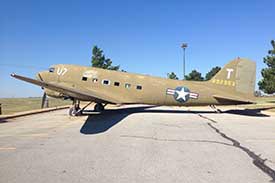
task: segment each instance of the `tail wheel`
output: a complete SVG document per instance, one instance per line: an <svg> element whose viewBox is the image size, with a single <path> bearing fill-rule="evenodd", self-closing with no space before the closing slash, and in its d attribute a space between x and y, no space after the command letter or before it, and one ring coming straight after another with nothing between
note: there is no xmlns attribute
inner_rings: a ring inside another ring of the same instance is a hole
<svg viewBox="0 0 275 183"><path fill-rule="evenodd" d="M101 103L97 103L94 107L94 111L99 112L100 112L104 111L104 107Z"/></svg>

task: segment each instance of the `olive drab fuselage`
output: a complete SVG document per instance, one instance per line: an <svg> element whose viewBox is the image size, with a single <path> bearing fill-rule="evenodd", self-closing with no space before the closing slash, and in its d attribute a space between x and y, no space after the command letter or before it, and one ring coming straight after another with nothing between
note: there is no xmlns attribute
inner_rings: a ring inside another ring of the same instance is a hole
<svg viewBox="0 0 275 183"><path fill-rule="evenodd" d="M251 103L254 101L255 69L255 63L244 59L236 59L227 64L221 71L210 80L201 82L195 81L175 80L138 74L134 74L125 72L106 70L93 67L87 67L74 65L60 64L52 66L48 71L43 71L39 73L38 79L61 86L67 87L77 91L85 91L85 93L91 92L91 96L96 92L96 98L100 98L101 96L108 96L111 101L105 100L108 103L135 104L169 105L178 106L192 106L232 104L247 103ZM47 94L54 97L70 97L68 93L65 94L46 88ZM91 100L91 98L83 96L78 96L72 93L73 97L84 101Z"/></svg>

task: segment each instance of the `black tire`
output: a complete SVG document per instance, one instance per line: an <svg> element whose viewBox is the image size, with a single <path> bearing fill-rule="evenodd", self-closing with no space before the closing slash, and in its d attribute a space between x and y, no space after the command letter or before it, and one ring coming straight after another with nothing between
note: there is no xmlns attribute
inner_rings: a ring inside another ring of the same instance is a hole
<svg viewBox="0 0 275 183"><path fill-rule="evenodd" d="M69 115L72 116L76 116L76 112L77 112L75 108L73 107L72 106L69 110Z"/></svg>
<svg viewBox="0 0 275 183"><path fill-rule="evenodd" d="M74 109L72 106L69 110L69 115L72 116L73 116L73 115L74 111L73 113Z"/></svg>
<svg viewBox="0 0 275 183"><path fill-rule="evenodd" d="M100 112L104 111L104 107L101 103L97 103L94 107L94 111L96 112Z"/></svg>
<svg viewBox="0 0 275 183"><path fill-rule="evenodd" d="M69 115L72 116L78 116L82 115L82 110L81 112L80 108L71 107L69 110Z"/></svg>

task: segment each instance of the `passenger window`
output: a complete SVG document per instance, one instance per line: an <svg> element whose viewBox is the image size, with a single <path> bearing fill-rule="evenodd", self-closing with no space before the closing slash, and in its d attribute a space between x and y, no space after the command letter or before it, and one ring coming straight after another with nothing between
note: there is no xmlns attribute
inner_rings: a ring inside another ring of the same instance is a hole
<svg viewBox="0 0 275 183"><path fill-rule="evenodd" d="M88 78L83 76L82 79L83 81L87 81Z"/></svg>
<svg viewBox="0 0 275 183"><path fill-rule="evenodd" d="M110 81L108 80L104 80L103 79L102 84L106 85L110 85Z"/></svg>
<svg viewBox="0 0 275 183"><path fill-rule="evenodd" d="M136 88L138 90L142 90L142 86L141 85L137 85Z"/></svg>
<svg viewBox="0 0 275 183"><path fill-rule="evenodd" d="M49 67L49 72L53 73L55 69L56 68L51 67L50 69Z"/></svg>
<svg viewBox="0 0 275 183"><path fill-rule="evenodd" d="M119 86L121 84L118 82L114 82L114 86Z"/></svg>
<svg viewBox="0 0 275 183"><path fill-rule="evenodd" d="M98 79L97 78L93 78L92 81L93 83L97 83L98 81Z"/></svg>
<svg viewBox="0 0 275 183"><path fill-rule="evenodd" d="M125 84L125 88L130 88L131 86L131 84L127 83Z"/></svg>

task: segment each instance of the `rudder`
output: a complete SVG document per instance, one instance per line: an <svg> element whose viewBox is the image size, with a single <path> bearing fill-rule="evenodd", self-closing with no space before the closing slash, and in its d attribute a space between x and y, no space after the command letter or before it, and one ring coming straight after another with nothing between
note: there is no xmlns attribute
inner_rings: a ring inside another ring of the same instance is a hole
<svg viewBox="0 0 275 183"><path fill-rule="evenodd" d="M238 58L234 60L225 65L225 67L220 70L210 81L210 82L221 86L225 88L224 89L228 91L232 91L240 93L247 94L251 96L254 95L255 86L256 68L256 63L249 60L240 58Z"/></svg>

